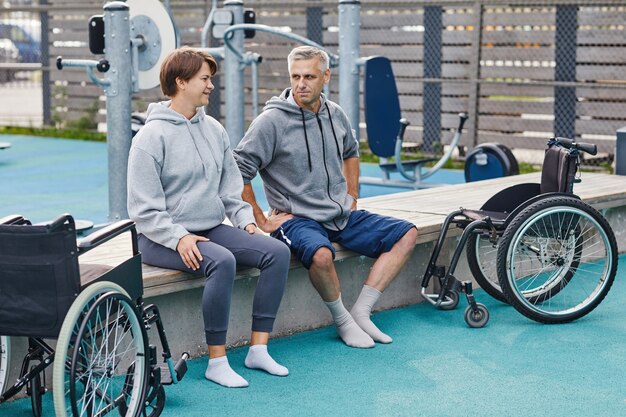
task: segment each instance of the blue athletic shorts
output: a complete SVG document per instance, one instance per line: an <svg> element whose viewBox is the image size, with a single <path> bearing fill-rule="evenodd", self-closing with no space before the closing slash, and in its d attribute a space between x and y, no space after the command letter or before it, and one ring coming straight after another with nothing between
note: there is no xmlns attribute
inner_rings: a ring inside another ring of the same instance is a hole
<svg viewBox="0 0 626 417"><path fill-rule="evenodd" d="M376 258L382 253L390 251L394 244L404 236L414 225L406 221L376 214L363 210L358 210L351 213L347 224L343 230L337 231L326 229L319 222L306 218L296 217L287 221L271 235L287 244L294 253L308 270L311 265L313 256L319 248L326 247L330 249L335 257L335 249L330 242L337 242L347 249L369 257Z"/></svg>

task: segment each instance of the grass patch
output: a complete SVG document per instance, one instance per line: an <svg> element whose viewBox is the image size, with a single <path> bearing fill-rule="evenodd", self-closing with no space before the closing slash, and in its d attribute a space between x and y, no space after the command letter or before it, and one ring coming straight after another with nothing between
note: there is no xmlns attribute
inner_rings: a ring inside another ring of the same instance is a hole
<svg viewBox="0 0 626 417"><path fill-rule="evenodd" d="M68 128L64 129L60 129L52 127L43 127L39 128L33 127L5 126L0 126L0 134L28 135L33 136L58 138L82 140L91 141L106 142L106 134L99 132L89 130Z"/></svg>

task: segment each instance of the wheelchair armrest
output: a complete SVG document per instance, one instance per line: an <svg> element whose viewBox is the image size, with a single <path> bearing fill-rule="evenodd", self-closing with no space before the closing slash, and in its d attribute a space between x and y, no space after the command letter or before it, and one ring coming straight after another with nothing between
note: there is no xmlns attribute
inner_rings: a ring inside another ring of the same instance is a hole
<svg viewBox="0 0 626 417"><path fill-rule="evenodd" d="M130 230L132 235L133 253L137 254L137 240L135 224L132 220L123 220L112 224L80 240L78 244L79 254L86 252L115 237Z"/></svg>

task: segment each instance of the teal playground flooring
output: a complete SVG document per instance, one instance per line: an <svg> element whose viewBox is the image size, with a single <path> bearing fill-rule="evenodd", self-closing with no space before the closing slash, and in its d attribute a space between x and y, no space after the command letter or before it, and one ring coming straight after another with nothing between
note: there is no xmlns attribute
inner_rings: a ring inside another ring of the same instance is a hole
<svg viewBox="0 0 626 417"><path fill-rule="evenodd" d="M247 347L229 350L228 355L232 367L251 383L246 389L225 389L204 379L206 356L190 361L188 374L180 384L166 387L167 403L162 417L246 416L316 416L367 417L371 416L486 417L614 417L626 415L626 311L623 301L626 297L626 256L622 254L616 282L604 302L592 313L576 322L564 325L542 325L527 319L508 306L494 300L479 289L474 295L489 308L491 319L484 329L469 329L463 320L464 298L455 311L440 311L425 303L377 313L372 319L395 339L393 343L365 350L348 348L341 343L332 326L270 341L270 351L277 360L289 368L291 374L283 379L243 367ZM19 212L39 222L66 211L80 218L89 218L97 223L107 221L106 145L95 143L8 136L1 140L12 142L13 148L0 152L0 215ZM0 405L0 417L31 417L29 398ZM44 395L44 416L54 416L51 394ZM13 350L14 358L22 354Z"/></svg>
<svg viewBox="0 0 626 417"><path fill-rule="evenodd" d="M108 199L107 148L105 143L11 135L1 135L0 141L11 142L12 148L0 150L0 217L10 214L21 214L35 222L46 221L60 214L68 212L78 219L87 219L97 224L106 223L108 212ZM463 171L441 170L429 180L442 183L460 183L465 181ZM404 188L396 188L373 185L364 185L361 189L361 197L387 194L409 190ZM264 208L267 206L259 176L252 182L260 205ZM381 170L374 164L362 164L363 175L379 176Z"/></svg>
<svg viewBox="0 0 626 417"><path fill-rule="evenodd" d="M330 416L353 417L398 416L417 417L614 417L626 415L626 313L623 300L626 295L625 269L626 256L621 255L618 278L604 302L592 313L576 322L564 325L543 325L526 319L512 308L492 299L482 291L476 291L476 298L490 309L491 319L484 329L468 329L462 317L465 301L455 311L439 311L424 303L378 313L373 316L374 321L394 338L393 343L365 350L348 348L339 341L332 326L271 341L270 350L274 357L290 369L290 376L281 378L245 368L243 362L248 348L231 349L228 353L231 366L250 382L250 387L242 389L223 388L204 379L206 357L191 360L186 377L180 384L166 387L167 402L162 417L249 416ZM0 405L0 417L27 417L31 415L29 398ZM44 395L44 416L53 416L51 394Z"/></svg>

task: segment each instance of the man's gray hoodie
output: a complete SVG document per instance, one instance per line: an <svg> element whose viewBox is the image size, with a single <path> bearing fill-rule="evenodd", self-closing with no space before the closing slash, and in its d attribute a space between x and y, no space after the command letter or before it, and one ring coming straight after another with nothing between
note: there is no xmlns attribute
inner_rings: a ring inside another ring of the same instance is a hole
<svg viewBox="0 0 626 417"><path fill-rule="evenodd" d="M175 251L180 239L187 234L211 229L222 223L226 215L235 227L242 228L255 221L250 205L241 200L243 185L242 178L232 155L226 130L214 119L206 115L201 107L190 120L170 109L170 101L149 105L146 124L133 139L129 157L128 174L128 210L130 219L136 223L138 232L155 242Z"/></svg>
<svg viewBox="0 0 626 417"><path fill-rule="evenodd" d="M318 221L330 230L342 230L346 223L354 200L347 192L347 185L342 170L344 159L359 156L358 143L355 138L346 115L338 105L321 96L321 106L317 114L299 107L291 94L291 89L287 89L278 97L274 97L267 102L263 112L252 123L246 134L234 151L236 161L245 183L249 183L259 171L263 180L265 193L271 208Z"/></svg>

